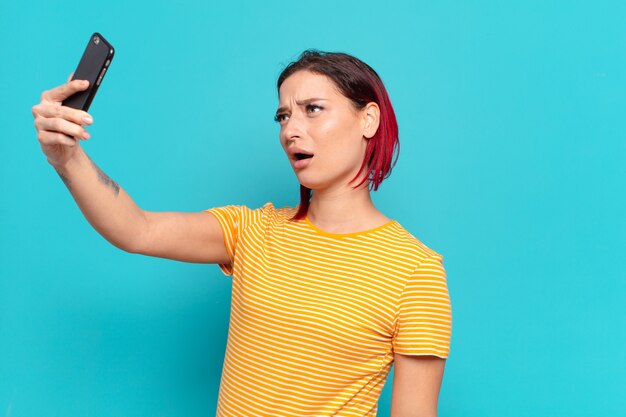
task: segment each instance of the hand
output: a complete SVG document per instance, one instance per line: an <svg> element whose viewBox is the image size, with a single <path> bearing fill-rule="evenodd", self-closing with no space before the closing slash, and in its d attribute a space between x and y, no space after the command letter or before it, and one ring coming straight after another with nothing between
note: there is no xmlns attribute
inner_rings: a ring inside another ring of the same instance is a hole
<svg viewBox="0 0 626 417"><path fill-rule="evenodd" d="M85 90L89 87L89 82L85 80L71 80L72 73L65 84L43 92L40 103L32 107L32 113L35 119L34 125L38 133L37 137L41 147L50 164L56 168L65 165L74 155L79 147L79 140L87 140L90 136L83 126L93 124L91 116L86 112L61 105L62 101L77 92Z"/></svg>

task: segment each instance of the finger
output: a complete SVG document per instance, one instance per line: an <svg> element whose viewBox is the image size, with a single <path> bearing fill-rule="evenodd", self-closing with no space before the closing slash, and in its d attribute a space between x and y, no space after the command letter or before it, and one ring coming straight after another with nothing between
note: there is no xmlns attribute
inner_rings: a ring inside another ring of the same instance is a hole
<svg viewBox="0 0 626 417"><path fill-rule="evenodd" d="M50 118L38 117L35 121L35 125L38 130L55 132L79 139L88 139L90 136L86 130L81 126L60 118Z"/></svg>
<svg viewBox="0 0 626 417"><path fill-rule="evenodd" d="M68 84L71 80L74 74L74 72L70 73L70 74L66 82L68 82Z"/></svg>
<svg viewBox="0 0 626 417"><path fill-rule="evenodd" d="M39 132L38 137L39 142L44 146L60 145L71 146L76 146L77 141L71 137L58 132L55 132L43 130Z"/></svg>
<svg viewBox="0 0 626 417"><path fill-rule="evenodd" d="M62 118L80 125L90 125L93 123L93 119L87 112L58 104L46 102L43 102L33 107L33 113L35 116L39 115L46 118Z"/></svg>
<svg viewBox="0 0 626 417"><path fill-rule="evenodd" d="M75 93L81 91L86 90L90 83L86 80L73 80L65 84L44 92L41 97L42 100L57 102L61 102Z"/></svg>

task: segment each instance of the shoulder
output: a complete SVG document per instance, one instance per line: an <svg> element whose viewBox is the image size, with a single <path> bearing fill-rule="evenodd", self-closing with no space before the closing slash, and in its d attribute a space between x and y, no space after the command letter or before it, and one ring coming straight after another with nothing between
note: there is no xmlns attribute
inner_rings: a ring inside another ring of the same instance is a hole
<svg viewBox="0 0 626 417"><path fill-rule="evenodd" d="M289 207L276 208L272 202L267 202L259 207L245 205L235 204L214 207L204 210L210 212L225 213L242 216L250 216L255 218L270 217L279 219L292 217L297 208Z"/></svg>
<svg viewBox="0 0 626 417"><path fill-rule="evenodd" d="M254 220L249 225L256 224L258 229L283 229L287 223L291 220L297 211L297 207L291 207L287 206L283 207L277 207L271 202L267 202L258 208L246 208L251 214L251 216Z"/></svg>
<svg viewBox="0 0 626 417"><path fill-rule="evenodd" d="M433 249L427 245L420 239L411 233L398 222L395 220L395 226L393 229L393 237L396 245L400 246L403 250L411 259L411 263L413 263L417 266L425 260L428 259L435 259L441 262L443 261L443 255Z"/></svg>
<svg viewBox="0 0 626 417"><path fill-rule="evenodd" d="M266 228L269 227L274 227L289 220L296 212L296 208L288 207L276 208L272 202L267 202L261 206L254 206L234 204L223 206L219 206L204 210L215 215L222 225L223 228L231 229L235 229L241 232L254 226Z"/></svg>
<svg viewBox="0 0 626 417"><path fill-rule="evenodd" d="M263 206L258 209L264 214L267 218L277 222L283 222L287 221L295 215L296 211L295 207L286 206L278 208L271 202L266 202Z"/></svg>

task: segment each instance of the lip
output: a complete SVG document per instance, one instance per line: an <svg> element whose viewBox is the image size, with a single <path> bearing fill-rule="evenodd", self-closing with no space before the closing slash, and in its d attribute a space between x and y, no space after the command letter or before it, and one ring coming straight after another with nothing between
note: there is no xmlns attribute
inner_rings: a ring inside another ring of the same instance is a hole
<svg viewBox="0 0 626 417"><path fill-rule="evenodd" d="M294 170L298 170L302 169L306 167L310 164L312 159L315 157L314 153L304 149L294 146L292 146L287 149L287 153L290 161L294 169ZM297 159L295 155L299 153L310 155L313 155L309 158L301 159L302 160Z"/></svg>
<svg viewBox="0 0 626 417"><path fill-rule="evenodd" d="M299 160L295 157L297 153L302 153L304 154L315 155L311 152L300 148L294 147L292 147L288 149L288 154L291 160L296 162Z"/></svg>
<svg viewBox="0 0 626 417"><path fill-rule="evenodd" d="M292 164L295 170L296 169L301 169L307 167L311 162L311 161L314 157L304 159L300 160L295 159L295 155L293 160L292 158Z"/></svg>

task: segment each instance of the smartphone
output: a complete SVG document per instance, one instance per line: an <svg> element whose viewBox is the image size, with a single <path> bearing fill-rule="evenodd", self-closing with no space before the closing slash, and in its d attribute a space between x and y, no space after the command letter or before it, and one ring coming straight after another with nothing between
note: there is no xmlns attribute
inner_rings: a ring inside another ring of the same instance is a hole
<svg viewBox="0 0 626 417"><path fill-rule="evenodd" d="M114 55L114 49L110 43L100 34L96 32L91 36L80 61L73 75L72 80L77 79L88 80L90 84L88 89L83 91L78 92L64 100L62 105L86 111L88 110L110 64Z"/></svg>

